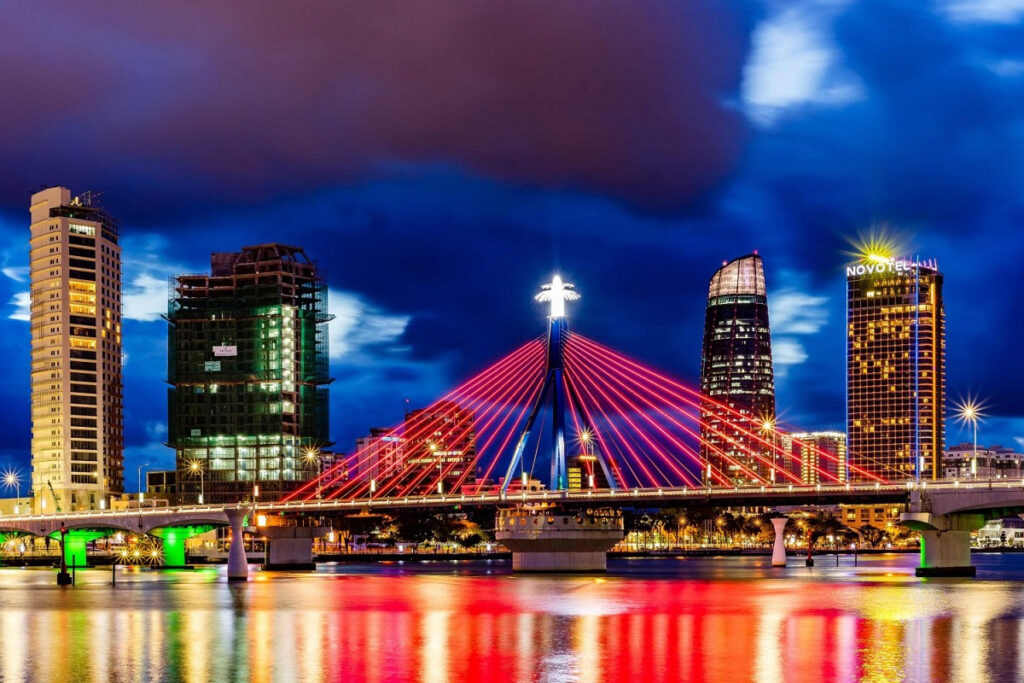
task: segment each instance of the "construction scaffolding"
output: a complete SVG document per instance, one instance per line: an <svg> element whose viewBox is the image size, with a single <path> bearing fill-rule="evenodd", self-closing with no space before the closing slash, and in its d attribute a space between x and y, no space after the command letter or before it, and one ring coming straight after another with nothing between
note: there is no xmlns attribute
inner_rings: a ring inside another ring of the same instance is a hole
<svg viewBox="0 0 1024 683"><path fill-rule="evenodd" d="M245 247L239 252L212 254L210 275L181 275L170 280L168 319L169 440L176 452L179 489L185 501L198 497L202 477L207 502L234 502L256 496L272 500L317 475L319 450L328 445L328 391L329 375L327 289L324 276L300 248L276 243Z"/></svg>

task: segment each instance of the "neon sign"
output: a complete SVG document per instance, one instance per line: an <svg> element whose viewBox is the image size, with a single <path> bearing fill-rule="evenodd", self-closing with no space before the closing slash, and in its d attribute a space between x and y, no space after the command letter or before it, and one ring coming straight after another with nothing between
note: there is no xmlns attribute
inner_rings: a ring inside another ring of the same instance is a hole
<svg viewBox="0 0 1024 683"><path fill-rule="evenodd" d="M908 274L914 272L915 268L921 267L932 270L937 270L937 264L935 260L919 261L914 262L903 259L887 259L879 257L869 257L869 262L846 266L846 277L852 277L877 274Z"/></svg>

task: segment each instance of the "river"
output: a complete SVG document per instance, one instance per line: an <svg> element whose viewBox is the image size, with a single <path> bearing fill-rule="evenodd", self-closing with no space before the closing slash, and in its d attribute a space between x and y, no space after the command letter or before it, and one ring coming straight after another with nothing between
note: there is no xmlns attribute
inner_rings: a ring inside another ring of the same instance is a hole
<svg viewBox="0 0 1024 683"><path fill-rule="evenodd" d="M924 580L913 577L914 555L861 556L856 568L851 557L819 557L813 570L794 557L786 571L767 568L768 557L611 560L607 576L514 576L506 563L428 562L321 566L316 573L264 573L254 570L248 584L227 584L222 567L180 571L124 570L111 587L109 568L80 571L74 588L57 588L52 570L2 568L0 579L0 681L431 681L632 681L1024 681L1024 555L975 554L980 576L972 580Z"/></svg>

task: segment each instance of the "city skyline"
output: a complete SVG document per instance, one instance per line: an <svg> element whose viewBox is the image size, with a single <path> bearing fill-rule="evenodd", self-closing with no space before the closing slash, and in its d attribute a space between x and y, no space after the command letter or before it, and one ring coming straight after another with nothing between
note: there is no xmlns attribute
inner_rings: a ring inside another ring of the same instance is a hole
<svg viewBox="0 0 1024 683"><path fill-rule="evenodd" d="M8 172L0 182L0 306L1 401L24 408L3 415L6 442L0 461L28 473L27 197L41 184L100 190L107 208L123 220L126 472L141 463L170 467L164 399L167 277L204 270L210 253L273 240L301 244L324 266L334 303L331 436L344 450L371 426L400 422L406 399L423 406L449 386L519 343L540 315L522 298L557 270L570 277L586 296L574 313L574 327L690 381L698 378L704 284L722 260L757 249L768 264L779 417L807 429L841 428L845 404L843 310L847 238L886 222L894 234L916 234L904 251L936 257L946 276L949 399L974 392L990 403L981 441L1019 448L1024 421L1016 394L1020 373L993 366L991 359L1009 357L1024 330L1019 238L1021 146L1002 144L1015 129L1021 96L1005 23L981 13L860 3L850 6L703 10L646 9L625 21L609 10L531 9L519 22L484 21L482 44L437 54L436 72L422 74L401 54L365 48L380 61L360 65L395 86L388 99L397 113L423 97L414 79L390 79L408 68L457 102L474 75L465 64L491 64L496 79L524 79L499 126L450 126L460 111L493 110L500 87L413 122L397 116L375 126L364 110L344 113L340 125L280 117L281 104L309 87L299 74L335 73L340 63L311 68L298 53L293 73L271 68L258 46L241 47L241 60L223 60L217 40L170 16L144 22L132 11L65 9L69 37L56 47L32 32L53 29L33 8L17 8L24 31L7 36L23 60L9 69L12 131L0 148ZM28 65L45 74L68 55L88 55L89 69L56 77L73 104L90 101L82 93L109 92L109 107L84 109L73 125L17 75ZM537 78L551 52L529 51L522 66L487 62L489 43L502 47L523 38L554 46L569 33L588 63L565 62L556 83ZM174 43L194 46L193 59L209 67L197 87L215 101L213 122L187 97L168 102L165 94L186 86ZM130 71L131 50L96 51L109 41L114 36L147 36L157 79ZM851 35L866 24L917 26L915 35L868 45ZM249 91L236 63L256 64L283 79L276 90ZM786 45L826 57L827 67L794 75L785 68ZM527 137L523 149L548 149L536 160L508 152L487 156L507 130ZM141 107L167 111L167 118L147 119L114 145L108 133ZM577 86L595 66L605 66L624 86L613 94ZM297 30L275 38L285 51L299 40L338 42L338 36ZM270 141L275 165L252 160L250 140ZM453 8L429 25L442 32L469 19ZM608 127L578 121L577 111L613 111ZM200 23L235 35L231 17L214 12ZM683 107L670 93L686 93L687 114L664 121L652 112ZM637 130L650 137L595 156L609 138L629 141ZM997 297L977 297L980 279L1007 284ZM554 101L560 116L536 116L536 101ZM657 60L678 50L680 35L692 38L682 60ZM624 37L614 45L598 39L611 25ZM949 424L947 442L960 442L968 433ZM641 43L655 59L630 61ZM582 152L556 143L580 135ZM294 28L310 19L292 15L279 23ZM345 23L345 32L367 26L358 16ZM933 125L920 126L917 111L928 111ZM404 145L409 132L425 146ZM390 21L404 27L419 14ZM329 92L322 107L338 110ZM565 31L581 21L590 31ZM787 88L764 89L773 78ZM272 17L259 24L273 34Z"/></svg>

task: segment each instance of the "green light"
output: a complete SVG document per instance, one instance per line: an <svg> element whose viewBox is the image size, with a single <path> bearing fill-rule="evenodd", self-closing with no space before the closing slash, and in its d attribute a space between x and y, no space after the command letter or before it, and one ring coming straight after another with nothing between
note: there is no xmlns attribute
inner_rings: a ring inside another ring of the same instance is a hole
<svg viewBox="0 0 1024 683"><path fill-rule="evenodd" d="M78 529L67 531L64 538L64 558L68 568L72 567L83 568L87 567L87 543L111 534L114 530ZM61 536L60 532L56 531L48 535L52 538L60 540Z"/></svg>
<svg viewBox="0 0 1024 683"><path fill-rule="evenodd" d="M163 542L164 567L186 567L186 543L187 539L212 530L215 526L209 525L193 525L195 526L167 527L152 530L150 534L162 538Z"/></svg>

